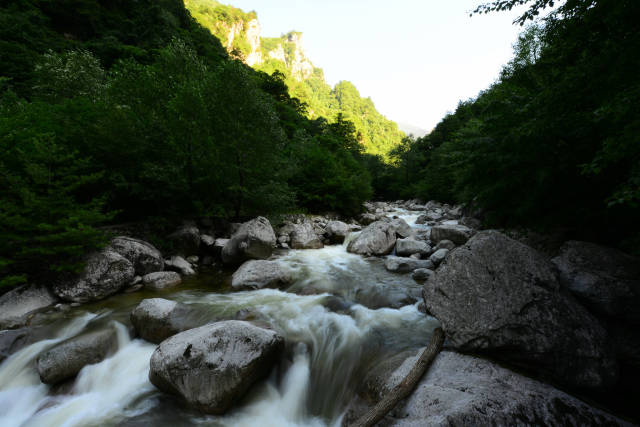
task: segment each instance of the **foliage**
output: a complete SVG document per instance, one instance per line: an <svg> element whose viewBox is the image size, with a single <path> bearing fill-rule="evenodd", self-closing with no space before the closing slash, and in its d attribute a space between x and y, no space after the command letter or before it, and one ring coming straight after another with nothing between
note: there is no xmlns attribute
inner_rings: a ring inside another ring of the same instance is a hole
<svg viewBox="0 0 640 427"><path fill-rule="evenodd" d="M592 0L568 1L542 23L531 26L522 33L515 47L514 58L504 68L498 81L475 99L460 104L454 114L446 116L431 134L417 140L408 151L416 151L420 163L412 192L422 197L475 204L485 210L489 223L549 228L564 227L577 237L625 246L624 237L631 241L639 229L637 219L640 215L640 109L640 82L637 71L640 67L640 30L637 16L640 4L632 1ZM495 8L503 8L519 2L494 2ZM400 180L397 170L394 180Z"/></svg>
<svg viewBox="0 0 640 427"><path fill-rule="evenodd" d="M185 216L218 215L237 218L255 214L270 215L295 209L326 210L356 214L372 192L352 124L340 117L333 124L324 119L308 120L306 104L291 96L284 74L258 72L229 57L212 35L195 23L179 0L137 1L65 0L69 8L52 8L48 0L25 2L12 1L0 8L1 22L26 24L10 35L5 29L0 67L0 286L29 282L51 282L59 272L80 269L84 254L104 243L105 237L98 226L119 221L174 221Z"/></svg>

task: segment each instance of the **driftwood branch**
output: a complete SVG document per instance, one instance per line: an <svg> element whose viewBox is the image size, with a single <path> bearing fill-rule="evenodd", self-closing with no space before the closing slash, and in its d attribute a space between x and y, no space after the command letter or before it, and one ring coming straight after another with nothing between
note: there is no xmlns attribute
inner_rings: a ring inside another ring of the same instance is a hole
<svg viewBox="0 0 640 427"><path fill-rule="evenodd" d="M388 414L397 404L401 400L409 396L412 392L432 362L440 351L442 347L444 339L444 332L440 327L434 330L429 344L420 356L404 380L398 385L374 407L355 422L351 427L372 427Z"/></svg>

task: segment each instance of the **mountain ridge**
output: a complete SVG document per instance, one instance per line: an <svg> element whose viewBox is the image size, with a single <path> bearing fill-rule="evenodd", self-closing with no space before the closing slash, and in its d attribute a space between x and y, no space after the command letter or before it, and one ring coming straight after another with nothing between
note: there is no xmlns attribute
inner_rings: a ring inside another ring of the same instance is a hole
<svg viewBox="0 0 640 427"><path fill-rule="evenodd" d="M323 117L333 123L340 117L353 123L364 152L379 156L388 161L390 151L400 144L405 135L395 122L378 112L371 98L363 98L353 83L342 80L332 88L325 80L323 70L315 66L308 57L304 49L302 32L291 31L278 37L261 37L260 32L260 25L256 11L245 12L241 9L212 0L184 0L185 6L199 23L217 37L231 55L257 70L270 74L277 72L282 74L292 96L306 104L308 117L313 119Z"/></svg>

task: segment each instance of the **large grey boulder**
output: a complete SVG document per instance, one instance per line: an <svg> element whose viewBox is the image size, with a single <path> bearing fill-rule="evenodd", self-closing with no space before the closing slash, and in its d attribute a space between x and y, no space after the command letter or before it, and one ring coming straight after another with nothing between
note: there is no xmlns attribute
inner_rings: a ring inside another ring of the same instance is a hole
<svg viewBox="0 0 640 427"><path fill-rule="evenodd" d="M414 235L415 233L409 224L404 220L400 218L395 218L390 222L391 226L395 228L397 236L404 239Z"/></svg>
<svg viewBox="0 0 640 427"><path fill-rule="evenodd" d="M290 235L290 239L289 244L292 249L319 249L324 247L323 243L316 233L312 224L306 221L300 224L293 224L293 229Z"/></svg>
<svg viewBox="0 0 640 427"><path fill-rule="evenodd" d="M434 268L434 264L429 260L425 260L410 258L390 256L385 260L385 267L388 271L396 273L407 273L412 272L417 269L430 269Z"/></svg>
<svg viewBox="0 0 640 427"><path fill-rule="evenodd" d="M412 276L414 280L419 281L423 281L428 280L434 273L435 275L434 271L426 268L418 268L413 271Z"/></svg>
<svg viewBox="0 0 640 427"><path fill-rule="evenodd" d="M186 260L180 256L173 256L169 259L165 260L165 265L166 269L177 272L184 276L196 275L196 273L192 265Z"/></svg>
<svg viewBox="0 0 640 427"><path fill-rule="evenodd" d="M82 273L71 278L61 280L52 285L53 291L57 296L67 301L82 303L100 300L118 292L130 283L135 274L133 263L118 253L108 248L100 252L91 254L86 261L85 267Z"/></svg>
<svg viewBox="0 0 640 427"><path fill-rule="evenodd" d="M49 307L57 302L58 298L47 289L45 287L33 285L22 285L0 296L0 329L9 329L24 326L28 322L30 315Z"/></svg>
<svg viewBox="0 0 640 427"><path fill-rule="evenodd" d="M134 265L135 274L142 276L153 272L162 271L164 268L164 262L161 253L151 244L141 240L123 236L119 236L112 240L110 246L113 250L129 260Z"/></svg>
<svg viewBox="0 0 640 427"><path fill-rule="evenodd" d="M159 272L150 273L142 277L142 282L145 288L149 289L158 290L167 288L179 285L182 281L180 276L178 273L171 271L165 271Z"/></svg>
<svg viewBox="0 0 640 427"><path fill-rule="evenodd" d="M449 225L439 225L431 228L431 240L436 244L442 240L448 240L457 245L461 245L467 242L469 238L473 235L473 230L463 225L455 225L451 224Z"/></svg>
<svg viewBox="0 0 640 427"><path fill-rule="evenodd" d="M443 351L436 358L426 374L409 397L403 400L381 421L380 425L403 427L444 426L538 426L543 425L562 426L630 426L632 425L548 385L513 372L486 360L449 351ZM394 369L383 365L370 372L365 381L366 388L360 391L359 405L353 404L347 419L351 421L390 392L406 376L418 357L417 354L407 358Z"/></svg>
<svg viewBox="0 0 640 427"><path fill-rule="evenodd" d="M131 313L130 318L133 325L138 336L147 341L157 344L178 333L200 326L204 323L203 319L193 310L189 306L177 302L159 298L143 299Z"/></svg>
<svg viewBox="0 0 640 427"><path fill-rule="evenodd" d="M405 257L406 256L410 256L414 254L419 254L423 256L431 254L431 247L424 241L407 238L408 239L397 239L396 242L395 251L396 255Z"/></svg>
<svg viewBox="0 0 640 427"><path fill-rule="evenodd" d="M350 242L347 248L347 252L355 253L367 256L376 255L386 255L392 251L396 242L396 228L390 222L380 221L376 221L363 229L357 237Z"/></svg>
<svg viewBox="0 0 640 427"><path fill-rule="evenodd" d="M364 225L369 225L373 223L378 220L377 216L375 214L367 213L363 213L359 218L360 223Z"/></svg>
<svg viewBox="0 0 640 427"><path fill-rule="evenodd" d="M331 243L335 244L339 244L343 243L345 239L351 231L349 225L343 222L339 221L329 221L325 229L325 235Z"/></svg>
<svg viewBox="0 0 640 427"><path fill-rule="evenodd" d="M618 250L597 245L592 243L577 241L569 241L562 246L559 255L552 261L559 270L561 282L577 297L594 312L634 323L640 323L640 258L630 256Z"/></svg>
<svg viewBox="0 0 640 427"><path fill-rule="evenodd" d="M467 244L452 251L430 279L425 283L423 294L427 311L440 321L452 347L465 352L485 353L549 376L571 386L597 389L609 386L616 381L617 367L607 343L606 331L594 317L571 297L561 292L553 264L533 249L496 231L485 231L477 234Z"/></svg>
<svg viewBox="0 0 640 427"><path fill-rule="evenodd" d="M154 385L163 391L181 396L191 405L205 413L222 414L242 398L253 384L268 375L284 346L284 339L272 330L263 329L243 321L223 321L182 332L162 342L151 356L149 379Z"/></svg>
<svg viewBox="0 0 640 427"><path fill-rule="evenodd" d="M224 247L222 251L222 259L225 264L239 264L248 259L265 259L270 257L276 244L276 237L273 229L268 219L262 217L258 217L241 225Z"/></svg>
<svg viewBox="0 0 640 427"><path fill-rule="evenodd" d="M48 384L54 384L73 377L86 365L94 364L101 361L114 351L117 346L117 337L114 329L106 329L80 335L65 341L44 352L38 356L36 367L42 382Z"/></svg>
<svg viewBox="0 0 640 427"><path fill-rule="evenodd" d="M184 225L173 233L168 236L169 241L171 242L175 253L184 257L198 254L200 246L200 232L198 228L193 225Z"/></svg>
<svg viewBox="0 0 640 427"><path fill-rule="evenodd" d="M259 289L267 287L270 288L279 288L289 285L293 279L291 273L287 270L277 261L257 260L251 260L244 263L232 276L232 287L235 289Z"/></svg>

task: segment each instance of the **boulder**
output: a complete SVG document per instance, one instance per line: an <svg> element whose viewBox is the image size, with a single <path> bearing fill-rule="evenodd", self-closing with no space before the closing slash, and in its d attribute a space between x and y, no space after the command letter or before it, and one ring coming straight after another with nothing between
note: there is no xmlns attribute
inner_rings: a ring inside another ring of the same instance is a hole
<svg viewBox="0 0 640 427"><path fill-rule="evenodd" d="M566 287L589 308L596 313L601 314L636 324L640 323L640 258L630 256L618 250L597 245L592 243L576 241L569 241L562 246L559 255L552 260L558 269L562 284Z"/></svg>
<svg viewBox="0 0 640 427"><path fill-rule="evenodd" d="M417 269L430 269L434 268L432 261L428 260L423 260L411 258L399 257L393 256L389 256L385 261L385 267L388 271L396 273L407 273L412 272Z"/></svg>
<svg viewBox="0 0 640 427"><path fill-rule="evenodd" d="M156 272L145 275L142 279L145 288L150 289L158 290L167 288L179 285L182 281L180 276L178 273L171 271L164 271L162 272Z"/></svg>
<svg viewBox="0 0 640 427"><path fill-rule="evenodd" d="M369 213L364 213L366 214L362 214L359 218L359 222L364 225L369 225L376 221L377 221L377 216L373 214Z"/></svg>
<svg viewBox="0 0 640 427"><path fill-rule="evenodd" d="M570 386L596 389L606 387L616 382L617 368L607 343L607 334L599 322L571 297L561 292L553 264L533 249L496 231L485 231L477 234L466 244L451 252L432 277L425 283L423 294L427 311L441 322L450 346L465 352L486 353L498 358L524 367L535 372L550 376Z"/></svg>
<svg viewBox="0 0 640 427"><path fill-rule="evenodd" d="M319 249L325 247L316 233L312 224L308 222L304 222L301 224L293 224L293 230L290 235L290 240L289 244L292 249Z"/></svg>
<svg viewBox="0 0 640 427"><path fill-rule="evenodd" d="M247 322L231 320L211 324L182 332L162 342L151 356L149 379L154 385L163 391L181 396L191 405L203 412L213 414L222 414L243 397L252 385L269 374L284 347L284 339L275 332L255 326Z"/></svg>
<svg viewBox="0 0 640 427"><path fill-rule="evenodd" d="M429 279L434 273L432 270L425 268L419 268L414 270L412 276L414 280L419 281L424 281Z"/></svg>
<svg viewBox="0 0 640 427"><path fill-rule="evenodd" d="M456 246L452 241L448 240L442 240L438 242L438 244L434 247L434 251L441 249L453 250Z"/></svg>
<svg viewBox="0 0 640 427"><path fill-rule="evenodd" d="M415 234L414 231L408 223L401 218L397 218L390 221L391 226L395 228L397 236L401 238L407 238Z"/></svg>
<svg viewBox="0 0 640 427"><path fill-rule="evenodd" d="M325 235L331 243L335 244L339 244L343 243L345 239L351 231L349 225L343 222L339 221L330 221L325 228Z"/></svg>
<svg viewBox="0 0 640 427"><path fill-rule="evenodd" d="M23 326L28 323L29 318L32 314L54 305L59 300L49 290L42 286L30 285L22 285L0 296L0 329L9 329Z"/></svg>
<svg viewBox="0 0 640 427"><path fill-rule="evenodd" d="M111 329L105 329L80 335L67 340L40 354L37 359L36 366L42 382L46 384L55 384L74 377L84 366L97 363L101 361L114 351L117 346L117 338L115 330Z"/></svg>
<svg viewBox="0 0 640 427"><path fill-rule="evenodd" d="M31 344L47 337L46 331L42 328L38 328L28 327L30 328L25 328L6 330L0 330L0 363L10 356L14 353Z"/></svg>
<svg viewBox="0 0 640 427"><path fill-rule="evenodd" d="M130 283L135 275L134 264L118 253L108 248L100 252L91 254L88 258L83 272L73 277L61 280L52 285L53 291L57 296L67 301L82 303L100 300L118 292Z"/></svg>
<svg viewBox="0 0 640 427"><path fill-rule="evenodd" d="M429 258L429 260L436 266L440 264L446 257L448 255L449 251L448 249L437 249Z"/></svg>
<svg viewBox="0 0 640 427"><path fill-rule="evenodd" d="M270 257L276 244L276 237L273 229L268 219L262 217L258 217L241 225L224 247L222 251L222 259L225 264L239 264L249 259L265 259Z"/></svg>
<svg viewBox="0 0 640 427"><path fill-rule="evenodd" d="M267 287L270 288L280 288L289 285L293 279L291 274L277 261L257 260L252 260L244 263L232 276L232 287L235 289L259 289Z"/></svg>
<svg viewBox="0 0 640 427"><path fill-rule="evenodd" d="M207 255L216 255L215 246L216 239L212 236L207 234L200 234L200 246L201 252Z"/></svg>
<svg viewBox="0 0 640 427"><path fill-rule="evenodd" d="M396 242L396 228L390 222L380 221L376 221L361 231L359 235L350 242L347 248L347 252L355 253L367 256L376 255L386 255L392 251Z"/></svg>
<svg viewBox="0 0 640 427"><path fill-rule="evenodd" d="M184 225L169 236L168 237L172 244L173 250L176 254L186 257L191 255L195 255L199 253L201 239L200 236L200 232L198 228L192 225Z"/></svg>
<svg viewBox="0 0 640 427"><path fill-rule="evenodd" d="M426 214L419 215L415 222L415 224L421 225L425 224L430 221L430 220Z"/></svg>
<svg viewBox="0 0 640 427"><path fill-rule="evenodd" d="M147 341L157 344L176 334L202 325L203 321L189 306L173 301L159 298L143 299L132 312L130 318L133 325L138 336Z"/></svg>
<svg viewBox="0 0 640 427"><path fill-rule="evenodd" d="M427 255L431 254L431 247L424 241L415 240L408 238L406 239L397 239L395 249L396 255L405 257L406 256L410 256L414 254Z"/></svg>
<svg viewBox="0 0 640 427"><path fill-rule="evenodd" d="M456 245L461 245L467 242L469 238L473 235L473 230L463 225L452 225L440 225L432 227L431 232L431 240L436 244L443 240L447 240L452 241Z"/></svg>
<svg viewBox="0 0 640 427"><path fill-rule="evenodd" d="M224 247L229 241L230 239L219 238L215 240L213 248L213 251L212 255L213 255L219 259L221 259L222 255L222 251Z"/></svg>
<svg viewBox="0 0 640 427"><path fill-rule="evenodd" d="M196 273L191 264L186 260L180 256L172 256L171 258L165 261L165 269L177 272L184 276L195 275Z"/></svg>
<svg viewBox="0 0 640 427"><path fill-rule="evenodd" d="M161 253L152 245L144 241L124 236L113 238L110 245L111 249L118 253L131 262L137 275L143 276L150 273L164 270L164 262Z"/></svg>
<svg viewBox="0 0 640 427"><path fill-rule="evenodd" d="M449 351L443 351L437 356L432 365L408 398L403 400L381 421L380 425L401 427L486 425L505 426L568 425L575 426L599 425L616 426L630 426L632 425L548 385L513 372L486 360ZM404 379L415 362L418 354L408 358L393 370L388 366L382 366L369 373L365 382L368 387L360 392L362 407L360 413L387 394ZM355 419L360 414L351 412L346 417L348 421Z"/></svg>

